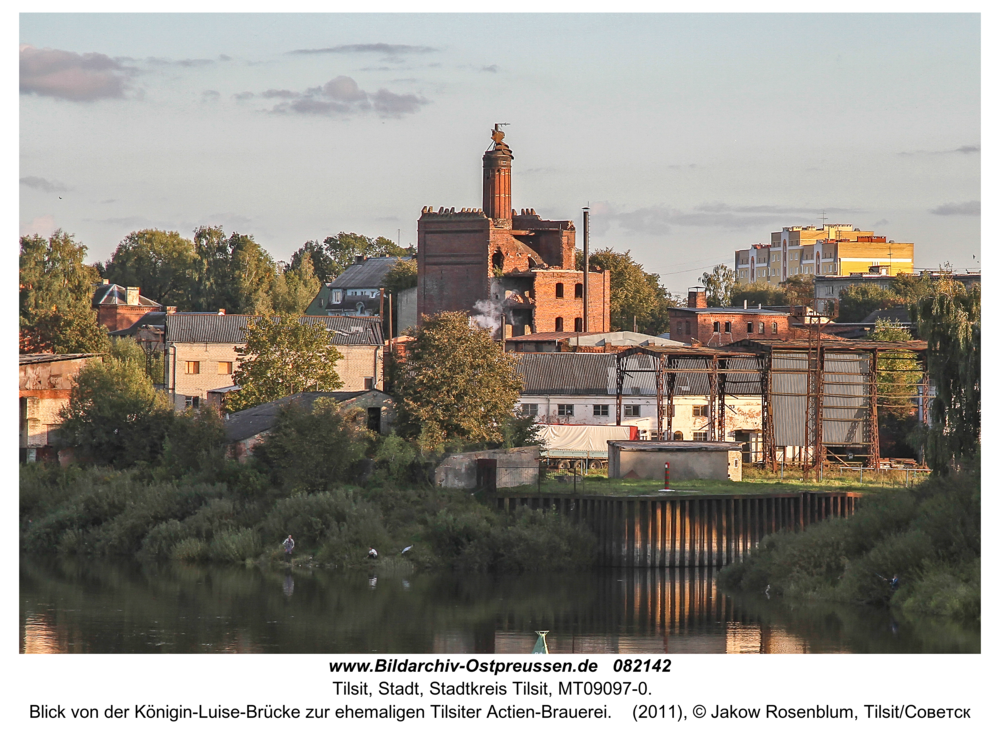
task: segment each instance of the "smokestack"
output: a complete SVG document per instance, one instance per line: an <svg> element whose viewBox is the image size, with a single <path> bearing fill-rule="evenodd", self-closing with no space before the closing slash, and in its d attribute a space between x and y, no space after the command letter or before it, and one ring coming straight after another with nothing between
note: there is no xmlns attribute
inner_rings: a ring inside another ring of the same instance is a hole
<svg viewBox="0 0 1000 736"><path fill-rule="evenodd" d="M707 295L704 287L690 287L688 294L688 308L707 308Z"/></svg>
<svg viewBox="0 0 1000 736"><path fill-rule="evenodd" d="M583 209L583 273L583 332L589 332L589 224L589 206Z"/></svg>

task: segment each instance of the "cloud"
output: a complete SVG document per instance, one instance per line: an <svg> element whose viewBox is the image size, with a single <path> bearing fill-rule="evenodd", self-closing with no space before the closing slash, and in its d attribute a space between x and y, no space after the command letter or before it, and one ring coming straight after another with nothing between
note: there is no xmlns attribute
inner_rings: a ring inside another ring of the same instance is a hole
<svg viewBox="0 0 1000 736"><path fill-rule="evenodd" d="M68 191L68 188L62 183L52 180L48 180L41 177L31 176L27 176L19 178L19 183L30 188L37 189L48 193Z"/></svg>
<svg viewBox="0 0 1000 736"><path fill-rule="evenodd" d="M221 95L218 91L214 90L206 90L202 92L202 97L203 101L214 101L220 99Z"/></svg>
<svg viewBox="0 0 1000 736"><path fill-rule="evenodd" d="M232 59L233 58L225 54L220 54L218 58L219 60L224 62L231 61Z"/></svg>
<svg viewBox="0 0 1000 736"><path fill-rule="evenodd" d="M246 91L239 93L233 94L233 98L237 100L244 100L251 99L255 96L253 92Z"/></svg>
<svg viewBox="0 0 1000 736"><path fill-rule="evenodd" d="M886 219L880 219L873 224L873 229L877 229L884 226L889 224L889 221Z"/></svg>
<svg viewBox="0 0 1000 736"><path fill-rule="evenodd" d="M981 212L981 202L978 200L959 203L947 203L930 210L931 214L948 216L952 215L967 216L980 216Z"/></svg>
<svg viewBox="0 0 1000 736"><path fill-rule="evenodd" d="M135 70L103 54L95 53L81 54L53 49L40 49L25 45L20 47L20 93L51 97L78 102L87 102L102 99L119 99L125 96L128 78Z"/></svg>
<svg viewBox="0 0 1000 736"><path fill-rule="evenodd" d="M301 93L294 92L290 90L280 89L270 89L261 93L261 97L269 99L277 98L286 99L294 99L300 97ZM253 93L242 93L252 98Z"/></svg>
<svg viewBox="0 0 1000 736"><path fill-rule="evenodd" d="M19 234L23 236L40 235L38 236L48 237L56 230L54 215L42 215L32 219L31 221L19 223Z"/></svg>
<svg viewBox="0 0 1000 736"><path fill-rule="evenodd" d="M416 46L400 44L376 43L372 44L358 44L340 45L332 47L312 49L299 49L288 52L289 54L298 55L333 54L347 54L374 53L393 58L413 54L423 54L437 52L436 48L424 46Z"/></svg>
<svg viewBox="0 0 1000 736"><path fill-rule="evenodd" d="M318 87L309 88L301 93L288 90L268 90L260 96L287 100L272 107L271 112L282 114L295 113L309 115L344 116L373 112L383 118L395 118L418 112L422 106L428 104L429 100L414 94L398 94L382 88L372 94L362 89L353 78L341 75Z"/></svg>
<svg viewBox="0 0 1000 736"><path fill-rule="evenodd" d="M971 144L969 145L964 145L954 149L932 151L916 150L918 151L901 152L897 155L904 156L939 155L958 154L981 154L981 144Z"/></svg>
<svg viewBox="0 0 1000 736"><path fill-rule="evenodd" d="M617 225L627 231L656 234L670 232L673 227L707 227L731 229L761 228L778 227L783 220L785 224L792 222L804 224L813 223L819 219L817 209L780 205L732 205L722 202L703 203L687 210L661 205L639 208L632 210L621 210L609 203L599 202L591 206L593 217L592 224L597 234L603 234L612 225ZM855 214L864 211L855 209L826 208L828 214L846 213Z"/></svg>
<svg viewBox="0 0 1000 736"><path fill-rule="evenodd" d="M499 71L498 65L494 64L487 66L483 66L480 70L481 72L496 73Z"/></svg>

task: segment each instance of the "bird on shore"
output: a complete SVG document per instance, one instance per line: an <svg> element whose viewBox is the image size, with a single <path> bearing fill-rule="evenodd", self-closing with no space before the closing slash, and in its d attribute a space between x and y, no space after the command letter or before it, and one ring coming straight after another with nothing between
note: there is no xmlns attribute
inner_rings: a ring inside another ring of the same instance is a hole
<svg viewBox="0 0 1000 736"><path fill-rule="evenodd" d="M409 545L402 550L400 554L402 555L405 554L413 548L413 545Z"/></svg>

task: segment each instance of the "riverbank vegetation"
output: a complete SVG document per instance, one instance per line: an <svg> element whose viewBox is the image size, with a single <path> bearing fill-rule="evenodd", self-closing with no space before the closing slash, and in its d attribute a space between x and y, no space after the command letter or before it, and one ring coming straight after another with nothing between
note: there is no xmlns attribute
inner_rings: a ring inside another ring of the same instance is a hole
<svg viewBox="0 0 1000 736"><path fill-rule="evenodd" d="M36 464L22 466L20 482L21 549L26 552L95 556L132 555L140 558L272 564L283 561L282 541L290 533L296 541L294 563L346 567L409 565L495 572L517 572L588 567L595 559L596 541L591 533L558 516L526 509L513 515L501 515L464 490L435 488L428 477L434 461L395 435L378 439L330 403L318 402L312 413L291 404L247 464L225 458L221 421L212 412L180 415L158 456L125 467ZM366 560L369 546L381 552L378 564Z"/></svg>
<svg viewBox="0 0 1000 736"><path fill-rule="evenodd" d="M718 579L724 589L805 599L885 605L916 615L940 615L968 621L980 620L980 474L971 472L932 478L911 489L890 490L862 498L853 517L829 519L797 533L781 532L766 537L747 559L722 569ZM898 575L898 588L891 582Z"/></svg>

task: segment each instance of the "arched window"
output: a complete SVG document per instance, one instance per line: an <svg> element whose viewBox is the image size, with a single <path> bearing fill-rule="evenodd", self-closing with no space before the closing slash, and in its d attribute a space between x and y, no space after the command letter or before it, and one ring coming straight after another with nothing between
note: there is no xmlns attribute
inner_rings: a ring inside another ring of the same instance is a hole
<svg viewBox="0 0 1000 736"><path fill-rule="evenodd" d="M557 317L555 321L555 332L563 332L563 317Z"/></svg>
<svg viewBox="0 0 1000 736"><path fill-rule="evenodd" d="M555 298L564 298L564 283L556 283L555 288Z"/></svg>
<svg viewBox="0 0 1000 736"><path fill-rule="evenodd" d="M778 333L778 323L776 322L772 322L771 329L772 329L772 333L773 335Z"/></svg>
<svg viewBox="0 0 1000 736"><path fill-rule="evenodd" d="M583 318L575 318L574 323L574 332L583 332Z"/></svg>
<svg viewBox="0 0 1000 736"><path fill-rule="evenodd" d="M716 321L714 322L713 323L713 332L715 333L719 333L720 329L720 322Z"/></svg>
<svg viewBox="0 0 1000 736"><path fill-rule="evenodd" d="M673 440L676 441L683 441L684 437L683 432L679 431L675 431L673 434Z"/></svg>
<svg viewBox="0 0 1000 736"><path fill-rule="evenodd" d="M731 333L731 324L729 321L725 322L725 332L727 333Z"/></svg>
<svg viewBox="0 0 1000 736"><path fill-rule="evenodd" d="M574 294L575 298L582 299L583 297L583 283L579 284L576 284L574 288Z"/></svg>
<svg viewBox="0 0 1000 736"><path fill-rule="evenodd" d="M492 261L492 265L494 269L503 272L504 266L504 258L503 254L499 249L493 254Z"/></svg>

